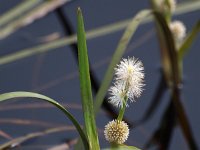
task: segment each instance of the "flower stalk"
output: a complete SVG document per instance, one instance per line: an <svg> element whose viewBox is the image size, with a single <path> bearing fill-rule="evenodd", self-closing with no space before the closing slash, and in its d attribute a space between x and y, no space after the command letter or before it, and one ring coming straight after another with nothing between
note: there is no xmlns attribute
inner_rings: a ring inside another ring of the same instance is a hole
<svg viewBox="0 0 200 150"><path fill-rule="evenodd" d="M143 91L142 87L145 85L143 83L144 77L143 69L144 71L143 65L140 60L133 58L135 57L133 57L126 59L122 59L122 60L117 66L115 69L115 81L113 86L109 89L111 96L108 101L115 106L120 108L119 114L117 118L117 120L114 120L108 123L105 127L104 133L106 140L110 142L112 144L122 144L127 140L129 133L129 129L127 124L123 121L122 122L123 118L127 105L128 107L128 100L132 101L131 102L135 101L135 97L139 97Z"/></svg>
<svg viewBox="0 0 200 150"><path fill-rule="evenodd" d="M122 108L120 108L119 114L117 120L122 121L125 111L127 103L128 97L126 95L124 98L124 102Z"/></svg>

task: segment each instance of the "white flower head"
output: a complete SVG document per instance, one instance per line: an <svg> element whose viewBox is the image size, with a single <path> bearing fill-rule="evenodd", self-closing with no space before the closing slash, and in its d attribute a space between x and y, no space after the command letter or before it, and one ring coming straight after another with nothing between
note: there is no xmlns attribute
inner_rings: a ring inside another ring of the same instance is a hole
<svg viewBox="0 0 200 150"><path fill-rule="evenodd" d="M115 106L118 107L123 107L124 102L125 104L124 98L127 94L126 90L125 89L124 83L122 82L117 82L112 86L111 86L109 90L110 92L111 97L110 95L109 99L109 102ZM128 106L128 104L125 105Z"/></svg>
<svg viewBox="0 0 200 150"><path fill-rule="evenodd" d="M110 142L111 143L123 144L128 138L129 134L129 130L128 126L124 121L114 120L112 121L110 121L105 127L104 133L106 140Z"/></svg>
<svg viewBox="0 0 200 150"><path fill-rule="evenodd" d="M139 97L141 94L142 93L144 84L143 85L144 77L144 68L142 62L137 59L133 58L135 57L131 57L127 59L122 59L122 60L117 66L115 69L115 84L109 89L111 97L109 98L110 102L111 103L115 106L117 106L122 107L123 105L125 96L132 102L134 101L135 97ZM126 106L128 106L127 103Z"/></svg>
<svg viewBox="0 0 200 150"><path fill-rule="evenodd" d="M135 83L143 81L144 77L144 72L143 74L144 68L142 62L137 59L133 58L135 57L131 57L127 59L122 59L122 60L117 66L115 69L116 80L122 80L128 82L130 83L128 84L135 84Z"/></svg>
<svg viewBox="0 0 200 150"><path fill-rule="evenodd" d="M169 27L172 33L175 40L179 42L180 42L185 38L186 34L186 28L184 24L180 21L174 21L170 23Z"/></svg>

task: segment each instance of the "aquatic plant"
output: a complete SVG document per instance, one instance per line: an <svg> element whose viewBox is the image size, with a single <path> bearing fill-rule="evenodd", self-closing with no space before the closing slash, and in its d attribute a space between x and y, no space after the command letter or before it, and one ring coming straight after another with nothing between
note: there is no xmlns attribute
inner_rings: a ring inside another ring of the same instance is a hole
<svg viewBox="0 0 200 150"><path fill-rule="evenodd" d="M5 93L0 95L0 101L5 101L16 98L23 97L27 97L45 101L52 104L64 113L68 119L72 122L79 134L82 142L78 142L76 146L80 148L84 148L87 150L100 150L99 138L96 125L96 116L103 102L105 96L107 92L111 94L107 101L119 109L118 113L118 117L111 121L109 121L104 130L105 139L111 144L111 148L107 149L120 150L124 149L131 150L136 150L138 148L124 144L128 138L129 134L129 128L128 123L124 121L124 114L130 103L136 101L136 99L140 97L143 91L144 85L144 67L141 61L133 56L126 58L122 58L125 51L139 24L147 20L153 16L155 20L157 33L160 45L162 66L162 72L171 94L173 105L177 112L177 117L183 132L188 142L189 147L192 149L196 148L195 142L191 134L190 127L181 102L180 99L180 86L182 83L182 65L183 57L188 50L200 29L200 23L198 22L190 33L186 34L186 29L183 23L178 21L171 21L171 16L176 9L176 2L173 0L164 0L162 1L152 0L152 9L145 9L136 14L128 24L119 42L117 47L98 92L94 100L92 93L90 77L90 68L88 59L86 37L84 26L84 22L81 10L79 7L77 10L77 21L78 27L77 32L78 52L79 72L82 103L84 122L83 128L73 115L63 106L53 99L41 94L30 92L21 91ZM29 50L29 53L18 53L18 55L12 55L12 57L5 57L0 62L2 64L38 53ZM0 149L4 149L10 146L10 142L0 146ZM37 49L39 53L47 49ZM109 88L110 84L113 80L113 85Z"/></svg>

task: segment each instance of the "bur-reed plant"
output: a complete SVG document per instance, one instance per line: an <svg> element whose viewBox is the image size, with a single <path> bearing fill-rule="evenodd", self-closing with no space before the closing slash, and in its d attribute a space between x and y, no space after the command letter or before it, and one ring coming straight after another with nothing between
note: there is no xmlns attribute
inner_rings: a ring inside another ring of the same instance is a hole
<svg viewBox="0 0 200 150"><path fill-rule="evenodd" d="M186 117L183 112L182 106L175 92L180 85L182 80L182 63L183 57L188 50L200 29L200 21L195 25L191 32L190 31L187 35L185 25L179 21L171 21L171 16L176 8L176 2L172 0L164 0L162 1L152 0L152 9L147 10L147 9L140 11L130 22L124 32L118 44L104 78L98 93L96 96L94 102L91 88L91 84L89 71L90 67L88 61L87 47L85 34L84 23L82 13L80 8L77 9L77 17L78 31L77 35L78 43L78 50L79 70L80 84L84 122L84 127L82 127L69 111L55 100L41 94L29 92L21 91L5 93L0 95L0 101L6 101L11 99L23 97L36 99L45 101L52 104L62 111L66 116L72 122L79 134L82 142L78 142L79 146L87 150L99 150L100 146L98 136L95 117L98 112L103 101L103 99L107 92L110 92L109 102L114 106L116 106L119 110L118 117L108 123L105 127L104 133L105 139L109 142L111 147L103 150L113 149L114 150L134 150L139 149L133 146L129 146L124 144L128 138L129 134L129 128L127 123L123 119L125 111L131 103L135 101L142 93L144 85L144 75L145 73L143 64L140 60L132 56L121 59L124 53L139 24L150 16L154 16L161 50L162 67L166 81L174 97L175 97L174 104L178 111L179 121L183 123L185 121ZM191 138L191 135L186 132L190 130L189 125L186 121L186 126L182 127L185 135ZM109 88L110 84L113 80L113 85ZM3 149L5 145L1 145L0 149ZM191 143L188 144L192 147Z"/></svg>

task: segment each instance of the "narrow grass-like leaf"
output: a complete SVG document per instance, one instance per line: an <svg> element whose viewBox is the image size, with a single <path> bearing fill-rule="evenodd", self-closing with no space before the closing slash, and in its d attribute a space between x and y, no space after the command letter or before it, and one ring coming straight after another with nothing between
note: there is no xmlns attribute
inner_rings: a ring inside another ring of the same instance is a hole
<svg viewBox="0 0 200 150"><path fill-rule="evenodd" d="M178 55L173 38L172 33L171 33L167 23L163 15L157 12L154 12L155 19L156 19L158 35L159 36L162 55L163 65L163 69L166 76L168 80L172 98L176 111L181 128L191 150L192 149L197 149L197 147L194 138L192 134L192 131L190 127L188 119L185 113L184 108L181 102L180 95L180 91L179 86L180 88L181 78L180 74L181 68L178 66L180 65L178 61ZM165 59L167 62L168 68L166 68ZM165 53L165 55L162 54Z"/></svg>
<svg viewBox="0 0 200 150"><path fill-rule="evenodd" d="M14 138L5 143L0 145L0 150L7 150L11 149L12 146L12 149L16 149L14 148L17 147L20 145L21 148L21 144L22 144L27 141L31 139L47 135L47 134L51 134L53 133L66 131L71 130L73 130L74 127L64 126L60 126L62 127L56 127L47 129L43 131L30 133L19 137Z"/></svg>
<svg viewBox="0 0 200 150"><path fill-rule="evenodd" d="M110 148L106 148L102 150L141 150L139 148L132 146L122 145L118 145Z"/></svg>
<svg viewBox="0 0 200 150"><path fill-rule="evenodd" d="M112 80L114 71L114 67L115 67L118 62L119 64L119 62L125 51L130 41L138 26L151 12L151 10L142 10L136 15L128 25L122 37L119 42L115 52L113 55L112 59L109 65L103 80L99 90L96 96L95 103L95 113L97 113L98 112L100 107L102 103L106 93Z"/></svg>
<svg viewBox="0 0 200 150"><path fill-rule="evenodd" d="M179 3L178 3L177 7L175 11L175 15L177 15L182 14L182 15L188 12L193 11L199 11L200 7L200 1L199 0L196 0L192 1L187 1Z"/></svg>
<svg viewBox="0 0 200 150"><path fill-rule="evenodd" d="M99 150L99 143L98 139L96 126L95 119L93 104L92 92L91 88L91 84L89 70L89 66L87 50L86 39L85 34L83 17L80 9L79 7L77 11L78 19L78 50L79 68L79 72L80 82L82 101L83 111L85 123L85 127L89 142L91 150Z"/></svg>
<svg viewBox="0 0 200 150"><path fill-rule="evenodd" d="M42 1L40 0L32 0L30 1L24 1L22 2L18 5L7 12L0 16L0 27L4 26L6 24L15 19L21 15L28 10L32 9L34 7L40 3Z"/></svg>
<svg viewBox="0 0 200 150"><path fill-rule="evenodd" d="M32 9L28 9L29 11L22 13L22 15L13 20L1 28L0 29L0 40L2 40L10 35L20 28L26 26L31 23L40 18L44 16L51 11L52 11L58 7L62 5L69 0L56 0L58 1L52 0L44 0L46 1L41 2L41 4L37 6ZM36 0L31 0L32 2Z"/></svg>
<svg viewBox="0 0 200 150"><path fill-rule="evenodd" d="M179 60L182 60L186 53L188 52L189 48L192 44L194 40L200 31L200 19L196 24L192 29L192 30L188 35L180 47L178 51Z"/></svg>
<svg viewBox="0 0 200 150"><path fill-rule="evenodd" d="M157 109L159 108L160 104L162 101L163 96L165 93L167 89L167 87L166 83L164 79L163 73L162 73L158 83L159 83L156 88L154 95L153 94L152 99L150 105L145 112L144 116L139 121L135 122L134 126L137 126L144 123L150 119L153 115L154 114L155 114Z"/></svg>
<svg viewBox="0 0 200 150"><path fill-rule="evenodd" d="M179 85L181 80L180 77L179 73L180 74L178 66L178 61L177 52L173 38L172 34L165 19L163 15L157 12L154 12L155 19L156 19L158 35L160 43L161 50L162 64L165 76L169 86Z"/></svg>
<svg viewBox="0 0 200 150"><path fill-rule="evenodd" d="M68 45L69 45L76 42L76 35L73 35L66 38L59 39L52 42L50 42L33 47L21 50L18 50L17 52L5 55L0 57L0 65L2 65L13 62L18 60L36 55L42 53L49 52L55 50L59 50L58 48ZM121 21L113 23L114 24L105 25L105 26L94 29L91 30L87 32L87 39L91 39L110 34L121 30L125 28L132 20L133 19L128 19ZM194 11L199 10L200 6L200 1L195 1L193 2L185 2L178 5L176 10L175 15L183 14L186 13ZM152 17L150 15L150 17L143 19L144 20L140 23L148 23L152 21Z"/></svg>
<svg viewBox="0 0 200 150"><path fill-rule="evenodd" d="M28 92L20 91L18 92L13 92L5 93L0 95L0 102L9 100L15 98L24 98L22 97L29 98L36 98L41 100L46 101L52 104L62 111L72 122L76 128L84 144L86 150L87 149L89 148L89 144L86 136L78 122L76 120L68 110L64 108L64 107L54 100L44 95L38 94L39 93Z"/></svg>
<svg viewBox="0 0 200 150"><path fill-rule="evenodd" d="M142 148L147 149L151 149L154 145L156 140L157 145L158 145L157 149L161 149L165 148L168 149L170 144L170 140L173 134L173 131L176 125L178 124L176 124L177 118L176 120L177 115L176 114L174 105L172 101L170 101L170 102L162 115L160 122L158 123L159 125L157 129L154 132L146 143L144 147Z"/></svg>

